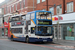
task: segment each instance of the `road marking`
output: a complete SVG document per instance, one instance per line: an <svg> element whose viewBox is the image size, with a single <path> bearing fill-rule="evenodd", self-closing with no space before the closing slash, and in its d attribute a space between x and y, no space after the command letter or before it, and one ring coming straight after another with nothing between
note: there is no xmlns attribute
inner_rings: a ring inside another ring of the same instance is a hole
<svg viewBox="0 0 75 50"><path fill-rule="evenodd" d="M75 50L75 47L67 46L68 45L64 45L52 44L48 44L50 45L59 46L63 47L63 46L71 48L74 48Z"/></svg>
<svg viewBox="0 0 75 50"><path fill-rule="evenodd" d="M64 50L62 49L53 47L42 45L30 44L28 45L33 45L37 46L44 47L52 49L60 50ZM28 44L27 42L26 44Z"/></svg>
<svg viewBox="0 0 75 50"><path fill-rule="evenodd" d="M59 48L47 46L43 45L33 44L29 43L25 43L25 44L37 46L48 48L58 50L64 50ZM25 42L21 42L15 41L19 43L23 43Z"/></svg>

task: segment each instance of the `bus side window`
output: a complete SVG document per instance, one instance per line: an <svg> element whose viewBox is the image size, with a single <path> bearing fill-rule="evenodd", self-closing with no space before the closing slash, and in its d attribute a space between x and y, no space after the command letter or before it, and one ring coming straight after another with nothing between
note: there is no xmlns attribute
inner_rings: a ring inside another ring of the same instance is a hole
<svg viewBox="0 0 75 50"><path fill-rule="evenodd" d="M26 21L30 20L30 14L27 14L26 17Z"/></svg>
<svg viewBox="0 0 75 50"><path fill-rule="evenodd" d="M31 13L31 19L34 19L35 17L35 13Z"/></svg>
<svg viewBox="0 0 75 50"><path fill-rule="evenodd" d="M11 16L9 19L9 22L13 21L12 20Z"/></svg>
<svg viewBox="0 0 75 50"><path fill-rule="evenodd" d="M35 27L31 27L31 33L32 35L35 31Z"/></svg>

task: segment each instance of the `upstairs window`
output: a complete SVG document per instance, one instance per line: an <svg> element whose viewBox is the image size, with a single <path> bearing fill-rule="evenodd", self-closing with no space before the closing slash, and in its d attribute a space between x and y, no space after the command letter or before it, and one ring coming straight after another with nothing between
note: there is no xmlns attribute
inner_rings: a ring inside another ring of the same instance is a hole
<svg viewBox="0 0 75 50"><path fill-rule="evenodd" d="M13 11L14 13L14 5L12 5Z"/></svg>
<svg viewBox="0 0 75 50"><path fill-rule="evenodd" d="M40 3L40 0L37 0L37 4Z"/></svg>
<svg viewBox="0 0 75 50"><path fill-rule="evenodd" d="M50 10L48 11L51 11L52 15L54 15L54 7L52 7L48 9Z"/></svg>
<svg viewBox="0 0 75 50"><path fill-rule="evenodd" d="M10 14L11 12L11 5L10 7Z"/></svg>
<svg viewBox="0 0 75 50"><path fill-rule="evenodd" d="M73 2L69 2L71 3L67 3L67 13L72 12L73 12Z"/></svg>
<svg viewBox="0 0 75 50"><path fill-rule="evenodd" d="M16 4L16 11L17 9L17 2Z"/></svg>
<svg viewBox="0 0 75 50"><path fill-rule="evenodd" d="M47 0L42 0L42 2L45 2Z"/></svg>
<svg viewBox="0 0 75 50"><path fill-rule="evenodd" d="M59 5L56 7L56 11L57 15L60 14L62 14L62 7L63 6Z"/></svg>
<svg viewBox="0 0 75 50"><path fill-rule="evenodd" d="M20 0L20 8L21 10L21 6L22 2Z"/></svg>
<svg viewBox="0 0 75 50"><path fill-rule="evenodd" d="M23 0L24 2L24 6L23 6L25 9L25 0Z"/></svg>

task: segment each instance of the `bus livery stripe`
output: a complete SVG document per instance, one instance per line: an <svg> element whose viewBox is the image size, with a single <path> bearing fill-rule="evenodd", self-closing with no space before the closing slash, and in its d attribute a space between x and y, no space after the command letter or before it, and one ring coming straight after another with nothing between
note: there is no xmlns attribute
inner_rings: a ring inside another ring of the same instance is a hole
<svg viewBox="0 0 75 50"><path fill-rule="evenodd" d="M35 26L35 24L34 21L31 19L31 20Z"/></svg>

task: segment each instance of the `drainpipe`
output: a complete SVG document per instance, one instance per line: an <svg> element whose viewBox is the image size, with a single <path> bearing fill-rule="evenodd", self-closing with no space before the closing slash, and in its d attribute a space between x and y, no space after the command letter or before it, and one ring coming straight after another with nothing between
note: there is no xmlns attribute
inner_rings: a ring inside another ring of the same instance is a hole
<svg viewBox="0 0 75 50"><path fill-rule="evenodd" d="M46 2L47 8L46 6L48 12L48 0L46 0Z"/></svg>
<svg viewBox="0 0 75 50"><path fill-rule="evenodd" d="M33 12L34 10L34 0L33 1Z"/></svg>
<svg viewBox="0 0 75 50"><path fill-rule="evenodd" d="M65 0L63 0L63 14L65 14Z"/></svg>

